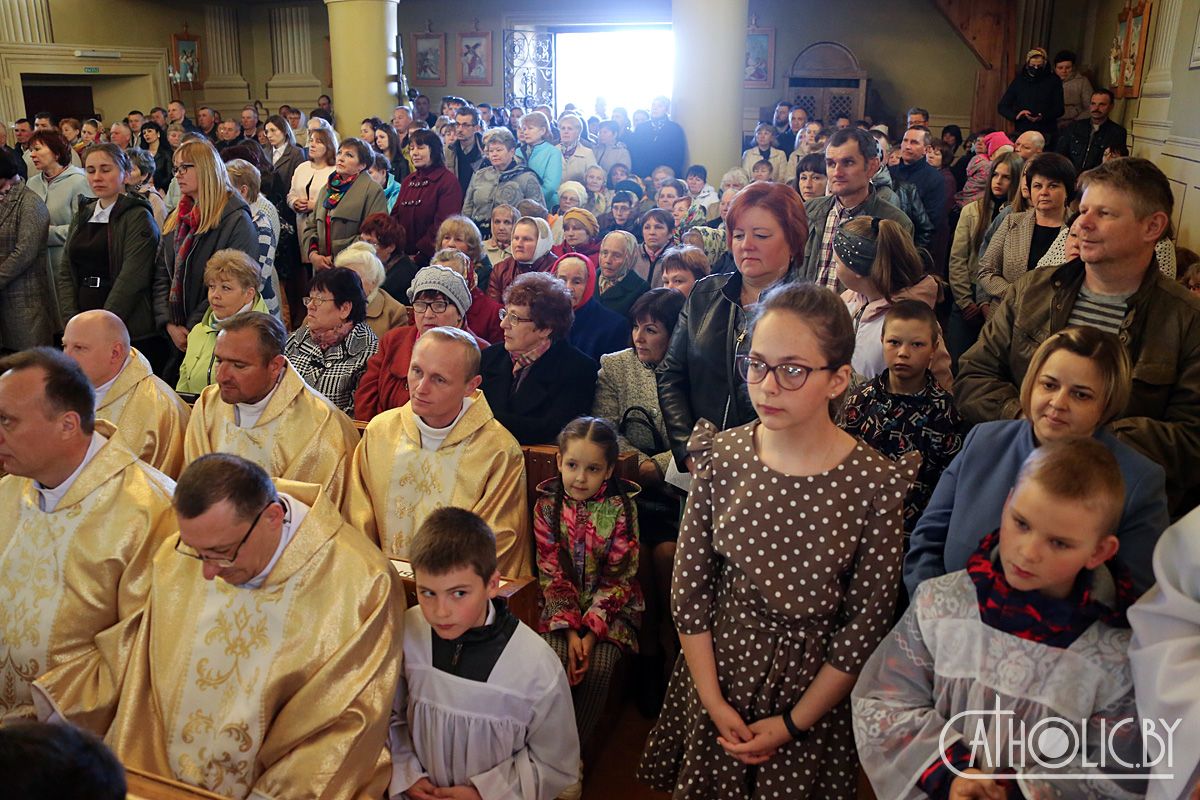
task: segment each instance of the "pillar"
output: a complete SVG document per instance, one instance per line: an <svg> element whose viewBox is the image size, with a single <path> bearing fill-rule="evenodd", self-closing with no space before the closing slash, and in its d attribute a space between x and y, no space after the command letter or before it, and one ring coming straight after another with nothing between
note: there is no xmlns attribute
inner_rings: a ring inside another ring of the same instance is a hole
<svg viewBox="0 0 1200 800"><path fill-rule="evenodd" d="M1125 109L1136 108L1136 116L1128 121L1130 111L1126 110L1126 126L1133 135L1131 154L1152 159L1162 165L1163 149L1173 132L1171 118L1171 98L1173 87L1171 67L1178 35L1181 0L1162 0L1152 6L1157 19L1151 21L1152 30L1146 41L1147 52L1143 62L1143 81L1139 100L1125 100Z"/></svg>
<svg viewBox="0 0 1200 800"><path fill-rule="evenodd" d="M321 92L321 83L313 73L309 10L307 6L285 6L271 8L270 21L273 77L267 82L268 105L273 107L282 104L297 105L302 108L313 108ZM342 46L353 46L350 42Z"/></svg>
<svg viewBox="0 0 1200 800"><path fill-rule="evenodd" d="M359 136L359 121L373 115L388 119L397 99L398 51L398 0L325 0L329 16L332 61L333 97L339 132L344 136Z"/></svg>
<svg viewBox="0 0 1200 800"><path fill-rule="evenodd" d="M240 51L240 40L237 10L229 6L205 6L206 35L205 52L207 78L204 83L204 103L226 110L232 110L244 105L249 98L249 86L242 74Z"/></svg>
<svg viewBox="0 0 1200 800"><path fill-rule="evenodd" d="M53 44L49 0L0 0L0 40L30 44Z"/></svg>
<svg viewBox="0 0 1200 800"><path fill-rule="evenodd" d="M702 164L708 169L710 182L716 182L724 171L740 163L742 138L743 96L742 86L745 60L746 29L749 23L748 0L672 0L672 25L676 44L674 88L672 116L686 131L688 139L687 164ZM703 50L706 69L696 70L696 52ZM786 80L776 69L776 83Z"/></svg>
<svg viewBox="0 0 1200 800"><path fill-rule="evenodd" d="M1142 87L1142 97L1166 97L1170 95L1173 87L1171 73L1172 63L1179 23L1180 12L1182 4L1181 0L1162 0L1153 8L1157 18L1153 39L1148 41L1149 54L1148 67Z"/></svg>

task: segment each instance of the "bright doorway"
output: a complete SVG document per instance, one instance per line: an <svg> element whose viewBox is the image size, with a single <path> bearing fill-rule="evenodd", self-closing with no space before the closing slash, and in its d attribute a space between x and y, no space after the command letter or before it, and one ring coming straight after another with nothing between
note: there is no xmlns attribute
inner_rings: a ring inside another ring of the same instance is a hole
<svg viewBox="0 0 1200 800"><path fill-rule="evenodd" d="M615 107L625 107L631 116L636 109L648 109L654 96L672 96L674 69L674 36L669 26L596 29L579 32L555 32L555 97L560 110L568 102L575 104L585 118L593 113L596 99L604 98L609 115Z"/></svg>

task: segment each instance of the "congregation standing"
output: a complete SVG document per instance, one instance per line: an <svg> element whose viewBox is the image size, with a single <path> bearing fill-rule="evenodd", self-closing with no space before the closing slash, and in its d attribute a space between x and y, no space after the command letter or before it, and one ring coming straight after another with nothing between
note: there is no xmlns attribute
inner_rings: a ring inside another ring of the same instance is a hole
<svg viewBox="0 0 1200 800"><path fill-rule="evenodd" d="M632 772L674 798L855 798L860 769L879 797L1130 796L1189 797L1198 789L1195 691L1197 457L1200 440L1200 257L1174 244L1172 187L1154 163L1129 156L1109 91L1076 72L1075 55L1031 48L997 109L1015 131L931 129L929 111L914 105L896 128L867 119L816 120L813 108L781 101L724 164L688 164L686 134L661 96L647 110L507 107L446 96L437 115L424 94L339 136L330 96L310 112L247 105L235 118L176 102L110 124L37 114L0 153L0 509L13 523L0 533L0 735L32 749L50 720L85 749L100 739L123 764L232 797L580 798L600 717L624 660L639 710L656 721ZM961 717L993 704L1031 725L1053 714L1082 729L1122 722L1109 754L1139 751L1138 719L1180 719L1173 778L1154 765L1104 772L1083 752L1059 766L1087 774L1085 785L980 753ZM502 596L507 582L527 580L540 601L524 621ZM526 452L551 445L556 476L530 486ZM410 571L418 606L407 610L398 563Z"/></svg>

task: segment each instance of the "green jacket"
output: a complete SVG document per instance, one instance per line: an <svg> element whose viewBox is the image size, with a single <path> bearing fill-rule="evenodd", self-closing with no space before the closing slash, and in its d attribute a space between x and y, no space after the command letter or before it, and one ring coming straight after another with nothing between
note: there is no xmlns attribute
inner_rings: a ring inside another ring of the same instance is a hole
<svg viewBox="0 0 1200 800"><path fill-rule="evenodd" d="M176 391L181 393L198 394L206 387L214 382L213 376L215 341L219 328L219 323L214 321L212 307L207 307L201 321L189 331L185 352L180 368L179 379L176 386ZM269 313L262 296L256 294L255 300L250 310Z"/></svg>
<svg viewBox="0 0 1200 800"><path fill-rule="evenodd" d="M1128 311L1119 335L1132 360L1132 390L1123 414L1108 427L1119 438L1162 466L1167 474L1167 491L1173 517L1196 504L1200 473L1194 468L1200 457L1200 300L1175 281L1163 275L1153 259L1137 292L1127 301ZM1017 418L1022 411L1018 392L1036 348L1051 335L1065 328L1085 276L1085 266L1079 258L1060 267L1044 267L1030 271L1013 284L1002 301L996 305L976 344L962 357L954 388L957 405L964 419L970 423Z"/></svg>
<svg viewBox="0 0 1200 800"><path fill-rule="evenodd" d="M118 198L108 221L108 258L113 284L103 307L122 318L134 342L156 333L152 303L152 287L160 238L160 232L148 201L132 194L121 194ZM72 241L80 225L87 224L95 209L97 200L91 197L80 204L68 230L56 276L57 295L61 315L64 323L80 311L77 301L77 291L82 277L70 256Z"/></svg>

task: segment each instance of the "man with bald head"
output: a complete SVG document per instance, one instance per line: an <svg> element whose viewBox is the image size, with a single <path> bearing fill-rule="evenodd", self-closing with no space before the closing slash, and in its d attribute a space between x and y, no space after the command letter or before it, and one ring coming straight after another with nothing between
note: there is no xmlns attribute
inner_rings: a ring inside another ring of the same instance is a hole
<svg viewBox="0 0 1200 800"><path fill-rule="evenodd" d="M79 365L92 384L95 394L95 415L116 425L116 436L145 462L176 479L183 467L185 433L190 413L188 406L166 383L154 375L145 356L130 346L129 334L123 320L107 310L97 309L80 313L68 320L63 336L63 352Z"/></svg>
<svg viewBox="0 0 1200 800"><path fill-rule="evenodd" d="M1034 130L1030 130L1021 134L1014 142L1014 150L1027 162L1035 156L1044 151L1045 145L1045 138L1042 133Z"/></svg>
<svg viewBox="0 0 1200 800"><path fill-rule="evenodd" d="M0 360L0 470L7 474L0 479L0 616L0 723L35 717L33 680L53 671L61 685L81 687L87 696L70 721L102 735L111 721L111 712L97 712L97 707L112 701L126 654L136 638L141 611L149 590L150 564L156 549L177 527L171 503L175 482L144 463L113 434L113 425L94 418L94 394L88 379L77 364L53 348L33 348ZM46 719L54 708L39 708L38 713Z"/></svg>

